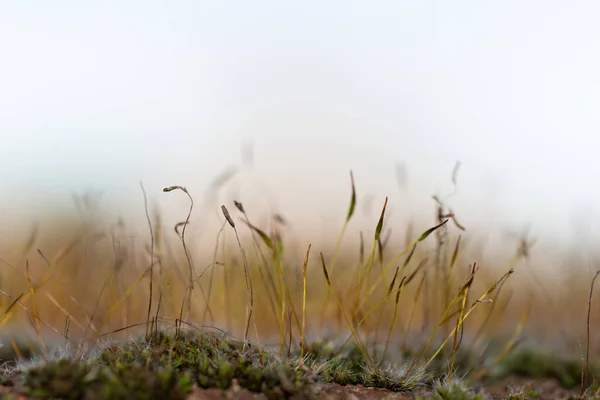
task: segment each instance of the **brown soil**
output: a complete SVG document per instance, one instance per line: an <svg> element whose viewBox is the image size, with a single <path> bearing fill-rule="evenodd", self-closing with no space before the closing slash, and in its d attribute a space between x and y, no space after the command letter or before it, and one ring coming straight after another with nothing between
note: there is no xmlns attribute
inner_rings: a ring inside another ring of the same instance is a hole
<svg viewBox="0 0 600 400"><path fill-rule="evenodd" d="M550 399L562 399L577 398L580 394L580 389L565 389L556 379L540 379L528 378L516 376L512 376L504 379L499 383L491 385L487 385L482 388L485 393L493 399L507 399L510 394L520 393L535 392L540 396L537 399L543 400Z"/></svg>
<svg viewBox="0 0 600 400"><path fill-rule="evenodd" d="M336 384L315 384L313 399L334 400L354 400L373 399L406 400L414 398L410 395L405 393L396 393L385 390L370 388L358 385L352 385L344 386ZM210 389L212 390L206 390L196 389L189 397L190 400L241 400L266 399L263 395L246 391L233 384L232 388L226 391ZM293 398L299 400L307 397L304 396L297 396Z"/></svg>
<svg viewBox="0 0 600 400"><path fill-rule="evenodd" d="M540 380L531 379L514 376L495 384L483 387L475 388L475 392L482 390L487 395L485 399L508 399L510 394L535 392L539 397L535 397L540 400L569 399L576 399L579 394L579 389L565 389L554 379ZM395 393L390 391L365 387L358 385L343 386L336 384L317 384L315 388L316 399L329 400L361 400L365 399L388 400L407 400L419 397L431 398L432 390L424 388L414 393ZM195 390L190 397L191 400L243 400L264 399L265 397L260 394L250 392L234 387L227 391L213 390Z"/></svg>
<svg viewBox="0 0 600 400"><path fill-rule="evenodd" d="M518 377L513 376L495 384L473 388L477 392L481 390L487 395L485 399L508 399L510 394L534 392L538 395L537 399L543 400L558 399L576 399L579 394L579 389L565 389L556 381L552 379L543 380ZM361 400L365 399L388 400L407 400L422 396L431 397L431 389L424 388L414 393L397 393L386 390L365 387L358 385L343 386L336 384L320 384L315 384L314 390L315 394L314 399L335 400ZM188 400L252 400L265 399L265 396L259 393L253 393L241 388L235 382L229 390L211 389L206 390L197 388L189 395ZM12 393L15 400L28 400L28 397L16 392L16 388L12 387L0 386L0 396ZM293 398L299 400L308 397L304 396L297 396Z"/></svg>

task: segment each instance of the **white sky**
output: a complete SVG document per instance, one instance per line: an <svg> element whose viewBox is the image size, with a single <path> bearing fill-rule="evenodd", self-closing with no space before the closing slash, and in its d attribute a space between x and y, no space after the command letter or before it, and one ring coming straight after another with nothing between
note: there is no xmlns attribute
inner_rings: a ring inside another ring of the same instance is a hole
<svg viewBox="0 0 600 400"><path fill-rule="evenodd" d="M238 163L241 141L250 138L255 144L256 171L243 184L261 195L265 187L252 186L259 180L275 193L282 211L304 220L315 212L344 215L348 196L348 169L354 169L361 196L374 192L378 208L387 194L394 205L409 201L394 184L394 162L407 162L412 205L432 216L430 194L452 191L449 179L455 160L461 160L460 192L452 201L467 227L493 223L500 229L520 230L529 221L538 236L571 238L573 216L588 222L593 235L600 196L596 175L600 168L600 39L600 3L593 1L444 1L310 1L294 2L268 1L0 1L0 183L3 189L0 205L8 216L53 201L69 201L70 192L93 188L138 208L141 203L138 181L143 180L152 198L163 200L162 186L180 184L199 194L224 167ZM185 198L179 211L185 215Z"/></svg>

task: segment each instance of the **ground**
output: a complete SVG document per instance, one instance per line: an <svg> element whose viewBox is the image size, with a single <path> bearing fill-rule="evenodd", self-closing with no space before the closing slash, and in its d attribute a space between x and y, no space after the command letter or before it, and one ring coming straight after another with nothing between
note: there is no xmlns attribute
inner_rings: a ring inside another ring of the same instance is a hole
<svg viewBox="0 0 600 400"><path fill-rule="evenodd" d="M296 354L281 360L274 352L243 348L242 343L211 335L182 332L176 335L160 333L149 339L142 338L135 341L105 346L93 356L88 355L83 361L76 361L73 355L50 361L33 362L4 370L1 387L2 399L59 398L69 399L120 398L217 400L222 399L391 399L418 399L422 398L445 399L560 399L575 398L579 395L577 363L530 352L517 353L503 363L494 375L471 381L468 374L457 375L452 383L445 382L441 374L434 371L417 379L403 370L368 367L355 347L350 346L342 355L333 356L329 349L316 344L311 347L310 357L301 358Z"/></svg>

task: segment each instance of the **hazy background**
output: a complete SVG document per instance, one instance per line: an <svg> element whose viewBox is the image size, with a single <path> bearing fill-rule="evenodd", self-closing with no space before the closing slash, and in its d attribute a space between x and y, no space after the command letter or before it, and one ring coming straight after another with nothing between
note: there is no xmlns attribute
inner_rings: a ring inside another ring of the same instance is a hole
<svg viewBox="0 0 600 400"><path fill-rule="evenodd" d="M450 178L455 161L461 160L458 194L449 200L462 223L476 232L489 223L498 232L521 231L531 222L533 236L569 246L576 240L589 245L598 240L600 113L600 31L598 2L518 1L378 1L281 2L277 1L18 1L0 0L0 216L4 230L43 216L50 204L72 209L71 194L94 190L103 192L102 205L110 211L134 219L143 217L143 201L138 182L143 181L150 199L175 221L185 218L188 204L184 194L161 193L163 186L186 185L198 200L204 197L212 179L230 166L242 166L241 148L252 147L254 160L223 191L222 202L236 198L287 216L299 228L323 233L331 220L337 233L348 204L349 170L353 168L362 206L371 194L375 209L365 217L374 222L386 194L397 217L422 218L424 226L433 221L433 194L447 194L453 190ZM406 166L407 187L399 188L394 170L398 161Z"/></svg>

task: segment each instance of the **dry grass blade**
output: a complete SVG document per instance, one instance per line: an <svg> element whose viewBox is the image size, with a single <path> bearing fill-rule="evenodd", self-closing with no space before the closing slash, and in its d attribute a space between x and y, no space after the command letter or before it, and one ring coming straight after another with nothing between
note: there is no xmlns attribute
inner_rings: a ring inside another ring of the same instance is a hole
<svg viewBox="0 0 600 400"><path fill-rule="evenodd" d="M392 267L399 261L402 256L408 252L414 253L417 245L427 239L431 234L444 225L449 221L447 219L441 223L433 227L426 230L412 245L408 246L397 255L392 262L382 270L380 275L374 283L370 287L362 298L358 308L360 309L364 304L370 297L371 295L381 283L391 267Z"/></svg>
<svg viewBox="0 0 600 400"><path fill-rule="evenodd" d="M158 337L158 333L159 329L158 330L159 320L159 315L161 307L163 294L162 291L159 293L159 297L156 312L154 319L155 326L154 335L156 337Z"/></svg>
<svg viewBox="0 0 600 400"><path fill-rule="evenodd" d="M498 303L498 299L501 293L503 288L506 281L503 281L500 285L495 293L494 297L492 300L492 305L488 314L485 319L482 323L479 329L473 338L473 343L477 344L479 341L479 339L484 337L483 334L484 331L488 325L489 322L496 309Z"/></svg>
<svg viewBox="0 0 600 400"><path fill-rule="evenodd" d="M522 314L518 324L513 335L503 348L497 355L494 359L489 367L485 369L478 371L474 376L475 379L478 379L486 375L489 370L493 367L499 365L502 360L516 347L519 341L519 338L524 329L526 323L531 312L532 306L531 297L525 310Z"/></svg>
<svg viewBox="0 0 600 400"><path fill-rule="evenodd" d="M324 258L322 253L320 253L321 257L322 264L322 268L328 287L331 287L331 283L327 269Z"/></svg>
<svg viewBox="0 0 600 400"><path fill-rule="evenodd" d="M243 222L251 229L260 236L260 237L268 248L273 251L276 251L272 241L270 237L263 231L257 227L251 224L249 221L242 219L242 223Z"/></svg>
<svg viewBox="0 0 600 400"><path fill-rule="evenodd" d="M351 185L352 194L351 195L351 199L346 219L346 221L349 221L352 217L355 211L356 203L357 202L356 197L356 191L353 173L354 172L350 171Z"/></svg>
<svg viewBox="0 0 600 400"><path fill-rule="evenodd" d="M146 336L150 335L149 334L150 317L152 308L153 294L154 263L154 245L155 247L154 238L155 238L152 224L148 209L148 205L147 196L145 189L142 182L140 180L139 184L143 195L145 215L147 220L148 226L150 233L151 246L150 251L150 270L149 291L149 295L147 317L147 323Z"/></svg>
<svg viewBox="0 0 600 400"><path fill-rule="evenodd" d="M341 244L350 221L355 212L357 201L356 190L354 178L352 170L350 171L351 189L351 197L346 218L342 227L342 229L338 237L336 245L332 259L330 265L330 269L333 276L336 267L340 249L341 248ZM324 300L321 311L321 328L323 328L325 317L325 313L329 304L330 296L329 290L326 294L325 302Z"/></svg>
<svg viewBox="0 0 600 400"><path fill-rule="evenodd" d="M44 293L46 297L54 304L56 308L60 310L69 320L69 326L72 320L83 332L84 328L84 327L82 323L81 323L68 312L65 308L61 306L55 298L50 294L46 292Z"/></svg>
<svg viewBox="0 0 600 400"><path fill-rule="evenodd" d="M399 301L399 292L408 284L410 280L403 276L401 284L399 288L392 292L388 292L384 297L373 304L366 312L361 314L354 327L354 330L357 330L364 322L371 313L379 307L386 303L392 295L396 295L396 300ZM339 354L346 344L351 340L353 336L351 333L348 337L336 351L336 354Z"/></svg>
<svg viewBox="0 0 600 400"><path fill-rule="evenodd" d="M364 238L363 231L360 231L359 238L360 238L359 253L359 264L363 264L364 262L365 247L364 246Z"/></svg>
<svg viewBox="0 0 600 400"><path fill-rule="evenodd" d="M88 321L90 329L97 333L97 329L92 321L92 317L85 311L82 305L68 290L63 283L59 281L64 292L67 296L79 309L84 315ZM51 263L41 250L42 249L37 249L37 251L40 256L48 266L49 270L46 276L53 276L55 280L58 280L55 274L54 266ZM43 285L39 284L34 286L36 289L34 290L38 290ZM58 308L61 308L55 300L52 300ZM78 322L71 317L76 323ZM49 295L46 291L46 295L49 296Z"/></svg>
<svg viewBox="0 0 600 400"><path fill-rule="evenodd" d="M31 302L32 310L35 322L35 326L37 334L44 351L44 354L47 356L48 347L42 333L40 323L39 316L36 304L35 297L35 291L33 287L30 271L29 265L29 261L27 259L26 264L26 272L28 285L31 296Z"/></svg>
<svg viewBox="0 0 600 400"><path fill-rule="evenodd" d="M303 287L302 310L302 317L301 340L301 360L303 360L305 347L305 339L306 317L306 306L307 284L307 269L310 251L311 249L311 244L309 244L306 254L305 260L304 260L302 273L303 275Z"/></svg>
<svg viewBox="0 0 600 400"><path fill-rule="evenodd" d="M383 362L386 358L390 340L393 329L396 321L399 302L401 292L406 282L406 277L403 277L399 285L396 295L394 310L388 333L384 350L381 361L382 360Z"/></svg>
<svg viewBox="0 0 600 400"><path fill-rule="evenodd" d="M238 168L234 166L231 166L226 169L220 174L213 179L209 186L209 191L214 192L223 186L235 176L238 172ZM171 188L182 188L177 186Z"/></svg>
<svg viewBox="0 0 600 400"><path fill-rule="evenodd" d="M33 286L34 290L37 291L47 284L54 275L54 271L57 264L68 254L73 250L76 244L80 242L81 238L78 238L73 241L67 246L59 251L52 262L48 261L40 250L38 248L38 253L46 260L49 267L49 269L44 275L41 282ZM23 301L25 302L29 300L31 293L24 296ZM0 260L8 265L12 265L2 260ZM0 326L2 325L0 322Z"/></svg>
<svg viewBox="0 0 600 400"><path fill-rule="evenodd" d="M184 221L183 221L176 223L174 226L174 231L180 238L182 234L180 230L184 227L188 225L188 222Z"/></svg>
<svg viewBox="0 0 600 400"><path fill-rule="evenodd" d="M418 372L418 374L423 373L431 363L438 355L450 339L474 310L476 309L478 305L488 303L487 298L495 291L498 286L512 274L515 270L511 269L492 284L485 293L475 300L467 312L463 316L455 328L449 334L429 360L429 361L422 366ZM411 371L415 364L418 359L415 359L409 368ZM471 275L465 284L466 285L474 278ZM433 331L437 333L437 329ZM459 295L455 298L458 299ZM441 324L437 327L441 326Z"/></svg>
<svg viewBox="0 0 600 400"><path fill-rule="evenodd" d="M417 241L417 243L419 243L423 241L435 231L446 224L448 221L448 219L445 220L439 224L427 230L421 235Z"/></svg>
<svg viewBox="0 0 600 400"><path fill-rule="evenodd" d="M592 280L589 294L588 307L586 329L586 355L584 368L582 370L582 379L581 396L583 396L587 388L588 379L589 373L589 361L590 339L590 318L591 312L593 291L595 282L597 278L600 274L600 270L595 273L595 274Z"/></svg>
<svg viewBox="0 0 600 400"><path fill-rule="evenodd" d="M460 312L457 321L454 337L450 368L449 375L449 380L452 380L453 375L455 358L458 347L458 332L461 325L461 321L463 320L464 312L468 296L469 291L473 283L475 275L478 269L477 265L475 263L471 269L470 276L462 291L462 301L460 307Z"/></svg>
<svg viewBox="0 0 600 400"><path fill-rule="evenodd" d="M238 244L242 257L243 262L247 293L248 298L247 302L246 319L244 333L244 339L243 350L245 350L248 342L248 337L249 329L253 311L254 302L253 289L249 271L248 263L245 251L241 243L237 230L233 221L225 205L221 205L221 209L227 221L233 229L235 233Z"/></svg>
<svg viewBox="0 0 600 400"><path fill-rule="evenodd" d="M415 295L413 299L413 304L410 315L408 323L405 328L403 334L402 344L401 349L403 353L407 351L407 342L408 332L410 331L416 310L418 301L426 278L426 273L424 273L419 284Z"/></svg>
<svg viewBox="0 0 600 400"><path fill-rule="evenodd" d="M23 305L19 300L22 295L17 298L14 301L11 305L12 306L17 305L26 312L28 317L29 317L29 321L33 326L35 322L33 320L41 322L42 324L52 331L58 334L59 335L61 335L61 332L40 318L33 315L33 312ZM0 289L0 294L4 295L10 298L11 296L7 295L9 294L5 292L1 290Z"/></svg>
<svg viewBox="0 0 600 400"><path fill-rule="evenodd" d="M415 252L417 245L425 240L434 232L438 229L445 225L448 221L447 219L441 223L433 227L428 229L420 235L420 236L415 242L410 245L406 246L404 250L397 255L392 262L394 264L398 262L400 258L410 250L411 254ZM412 257L412 254L409 256Z"/></svg>
<svg viewBox="0 0 600 400"><path fill-rule="evenodd" d="M123 303L126 299L130 297L135 289L143 279L149 275L150 269L148 268L138 276L135 280L125 291L118 300L111 305L107 312L105 318L104 316L103 321L98 328L98 332L102 332L103 329L106 325L106 321L110 320L110 318L113 314Z"/></svg>
<svg viewBox="0 0 600 400"><path fill-rule="evenodd" d="M67 315L66 320L65 318L64 336L67 342L69 341L70 324L71 320L70 315Z"/></svg>
<svg viewBox="0 0 600 400"><path fill-rule="evenodd" d="M24 295L24 293L22 293L14 299L4 311L2 315L2 319L0 321L0 327L4 326L8 320L12 317L13 313L13 309L15 306Z"/></svg>
<svg viewBox="0 0 600 400"><path fill-rule="evenodd" d="M213 287L214 270L214 266L221 264L216 260L219 247L219 243L220 237L224 229L227 222L223 222L223 223L217 234L215 246L213 254L213 260L211 264L203 271L197 279L201 278L209 267L212 267L209 279L209 284L207 296L207 301L205 305L201 320L203 323L206 321L206 317L210 310L210 303ZM212 316L211 319L212 322Z"/></svg>
<svg viewBox="0 0 600 400"><path fill-rule="evenodd" d="M411 250L404 263L403 264L403 269L407 267L411 260L416 250L417 246L417 244L414 244Z"/></svg>
<svg viewBox="0 0 600 400"><path fill-rule="evenodd" d="M19 250L20 256L16 264L17 265L21 265L25 260L26 256L33 247L35 243L37 240L39 232L39 223L35 223L32 229L31 233L28 238L23 249L20 252Z"/></svg>
<svg viewBox="0 0 600 400"><path fill-rule="evenodd" d="M386 233L383 239L381 239L382 248L384 251L386 247L392 234L392 229L390 228L388 229L387 229Z"/></svg>
<svg viewBox="0 0 600 400"><path fill-rule="evenodd" d="M262 280L267 283L266 290L272 312L275 318L278 318L277 308L276 306L280 301L278 296L277 289L271 266L264 253L257 239L258 234L256 230L252 229L251 230L252 243L259 256L261 261L258 270ZM250 221L248 216L242 203L235 200L232 202L236 208L242 213L246 221Z"/></svg>
<svg viewBox="0 0 600 400"><path fill-rule="evenodd" d="M460 235L457 240L453 254L451 258L450 267L450 272L451 272L455 264L458 257L460 245L462 237L462 235Z"/></svg>
<svg viewBox="0 0 600 400"><path fill-rule="evenodd" d="M421 260L415 269L408 277L406 281L406 284L410 283L415 277L418 273L426 264L428 260L427 258L423 258L425 259Z"/></svg>
<svg viewBox="0 0 600 400"><path fill-rule="evenodd" d="M446 215L445 216L446 218L450 218L458 229L462 231L466 231L466 228L461 224L457 221L455 214L451 209L449 209L449 213Z"/></svg>
<svg viewBox="0 0 600 400"><path fill-rule="evenodd" d="M280 318L279 322L280 330L280 356L283 356L283 349L285 338L284 340L285 334L285 316L287 308L286 305L286 295L285 291L286 287L285 281L283 273L283 268L279 259L278 258L277 264L280 276L280 298L281 302L280 306Z"/></svg>
<svg viewBox="0 0 600 400"><path fill-rule="evenodd" d="M375 238L374 236L375 241L379 240L383 227L384 220L385 214L387 207L388 201L388 197L386 197L385 200L383 208L375 231Z"/></svg>
<svg viewBox="0 0 600 400"><path fill-rule="evenodd" d="M461 165L460 161L456 161L455 165L452 172L452 176L451 180L455 187L457 186L457 181L459 169L460 169Z"/></svg>
<svg viewBox="0 0 600 400"><path fill-rule="evenodd" d="M233 202L235 207L243 214L245 214L245 210L242 203L235 200Z"/></svg>
<svg viewBox="0 0 600 400"><path fill-rule="evenodd" d="M338 305L352 336L355 340L357 346L361 352L364 358L372 365L374 364L372 359L368 353L364 346L358 337L356 332L351 323L346 312L345 311L341 302L335 291L333 290L330 279L327 269L323 254L320 253L322 265L322 269L328 286L328 290L331 291Z"/></svg>
<svg viewBox="0 0 600 400"><path fill-rule="evenodd" d="M235 229L235 225L227 209L223 204L221 207L221 209L223 214L230 226Z"/></svg>
<svg viewBox="0 0 600 400"><path fill-rule="evenodd" d="M60 261L62 261L67 255L71 253L77 244L81 242L82 238L83 237L76 237L70 244L58 251L56 255L50 264L54 267L56 267Z"/></svg>
<svg viewBox="0 0 600 400"><path fill-rule="evenodd" d="M384 307L382 306L379 313L377 323L375 329L375 334L373 342L375 346L376 345L378 341L378 337L379 329L381 322ZM398 266L395 271L393 278L388 288L387 294L387 298L389 298L390 297L396 281L400 267Z"/></svg>
<svg viewBox="0 0 600 400"><path fill-rule="evenodd" d="M285 282L281 256L281 247L276 247L273 242L273 241L265 232L253 225L246 219L241 219L252 231L258 234L268 248L272 251L272 255L277 265L280 277L280 313L279 317L280 337L280 357L284 353L283 348L284 344L285 328L286 297L291 298L289 291ZM296 314L296 320L299 328L300 325L295 311L292 304L292 310L295 315Z"/></svg>
<svg viewBox="0 0 600 400"><path fill-rule="evenodd" d="M283 355L283 345L285 333L285 315L288 308L286 304L286 298L295 321L298 331L301 332L301 327L299 318L293 303L290 290L285 281L284 274L284 269L282 264L283 250L283 246L280 234L276 230L273 234L271 238L268 236L261 230L253 226L246 220L241 220L245 223L255 232L258 233L265 243L272 251L273 260L274 260L277 266L280 278L280 298L281 303L280 324L280 351ZM291 326L290 328L290 335L291 333Z"/></svg>
<svg viewBox="0 0 600 400"><path fill-rule="evenodd" d="M386 197L375 231L373 243L371 253L368 264L365 268L361 268L359 271L359 281L358 288L359 292L362 292L362 289L365 278L367 279L367 287L371 287L370 278L371 280L372 269L375 259L375 253L383 227L386 209L387 209L388 197ZM362 304L354 310L358 313L362 308ZM383 270L379 278L382 278L384 274Z"/></svg>
<svg viewBox="0 0 600 400"><path fill-rule="evenodd" d="M187 245L185 239L185 234L187 226L189 223L193 209L194 203L193 198L185 187L175 185L163 189L163 192L170 192L176 190L181 190L187 195L190 200L190 208L183 227L181 234L181 239L184 252L187 260L189 271L189 278L188 285L189 283L188 306L188 314L192 313L191 312L191 299L192 293L194 289L193 274L193 266L191 256L188 250Z"/></svg>

